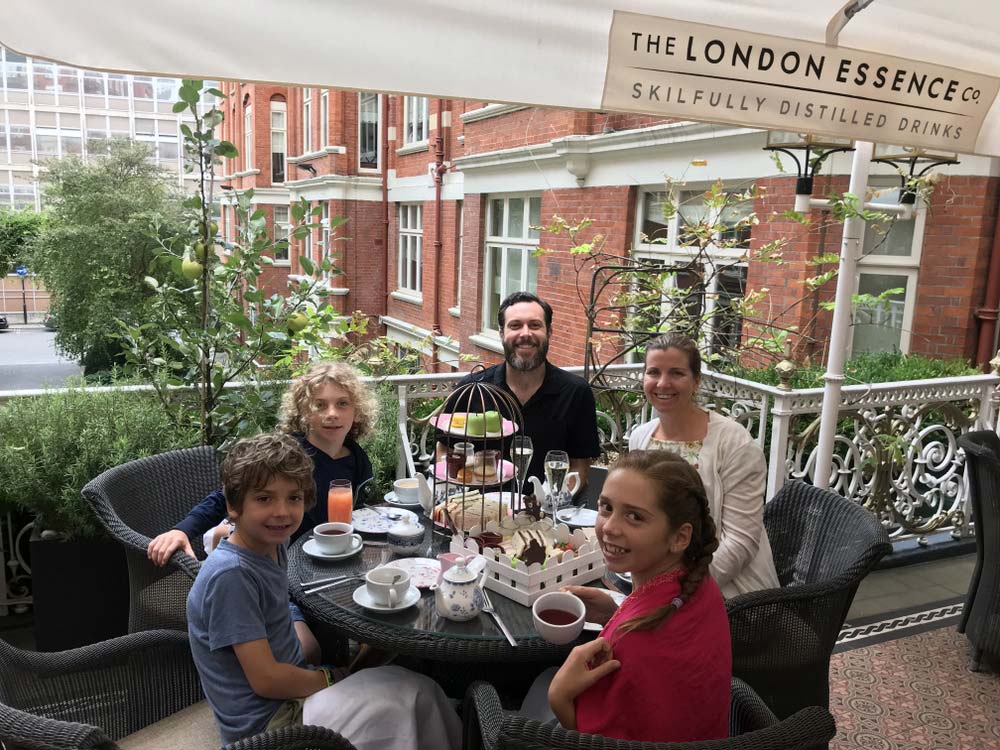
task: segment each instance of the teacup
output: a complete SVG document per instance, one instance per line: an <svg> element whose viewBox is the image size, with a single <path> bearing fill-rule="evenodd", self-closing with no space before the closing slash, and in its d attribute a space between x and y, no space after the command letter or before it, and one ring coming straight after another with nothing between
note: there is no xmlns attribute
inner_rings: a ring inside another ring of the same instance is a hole
<svg viewBox="0 0 1000 750"><path fill-rule="evenodd" d="M368 593L373 601L380 605L394 608L399 605L410 586L410 575L399 568L381 567L369 571L366 575L366 586Z"/></svg>
<svg viewBox="0 0 1000 750"><path fill-rule="evenodd" d="M415 505L420 503L418 479L414 478L404 478L395 480L394 485L394 490L397 503L409 505Z"/></svg>
<svg viewBox="0 0 1000 750"><path fill-rule="evenodd" d="M585 620L585 605L580 598L571 593L558 591L544 594L535 601L532 607L532 618L536 630L544 640L557 645L563 645L573 641L581 634Z"/></svg>
<svg viewBox="0 0 1000 750"><path fill-rule="evenodd" d="M339 522L331 522L317 525L313 530L313 538L319 550L326 554L341 554L362 543L361 535L355 533L351 524Z"/></svg>

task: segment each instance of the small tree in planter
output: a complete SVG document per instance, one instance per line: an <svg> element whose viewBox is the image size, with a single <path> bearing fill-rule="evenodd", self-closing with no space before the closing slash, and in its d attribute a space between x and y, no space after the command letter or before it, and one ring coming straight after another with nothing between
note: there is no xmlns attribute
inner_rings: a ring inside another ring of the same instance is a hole
<svg viewBox="0 0 1000 750"><path fill-rule="evenodd" d="M233 244L220 242L212 215L216 166L238 154L234 144L218 139L216 131L223 120L223 111L214 107L203 113L202 94L223 97L217 89L204 90L202 81L184 80L174 111L190 110L194 126L181 125L189 169L196 172L198 189L184 204L193 213L186 232L161 241L156 266L169 269L162 282L151 275L145 280L153 292L151 319L139 325L119 323L129 365L155 387L164 409L175 424L198 426L203 445L221 445L239 437L274 427L282 388L274 383L290 376L305 351L331 357L350 353L352 336L364 333L364 316L341 317L326 299L329 278L340 273L330 253L319 265L304 256L298 260L304 273L290 282L287 295L266 295L260 282L263 269L273 263L273 254L288 249L288 239L271 240L267 232L265 211L252 209L253 191L237 195L238 236ZM292 206L293 238L302 238L319 224L309 223L322 211L304 200ZM173 389L192 384L197 388L197 407ZM238 380L248 385L239 391L228 387ZM330 228L340 227L346 221L334 216Z"/></svg>

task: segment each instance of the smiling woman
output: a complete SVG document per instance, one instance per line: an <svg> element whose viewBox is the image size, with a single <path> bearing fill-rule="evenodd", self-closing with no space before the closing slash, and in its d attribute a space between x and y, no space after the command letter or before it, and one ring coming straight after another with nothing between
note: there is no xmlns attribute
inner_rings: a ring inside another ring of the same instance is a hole
<svg viewBox="0 0 1000 750"><path fill-rule="evenodd" d="M702 409L694 400L700 385L701 358L696 343L686 336L671 334L657 337L647 345L643 386L645 396L658 415L655 419L636 427L629 440L629 450L666 449L678 453L697 470L705 486L711 514L720 530L720 546L712 562L711 571L725 597L778 586L768 537L763 525L763 509L766 480L766 465L762 451L744 427L720 414Z"/></svg>

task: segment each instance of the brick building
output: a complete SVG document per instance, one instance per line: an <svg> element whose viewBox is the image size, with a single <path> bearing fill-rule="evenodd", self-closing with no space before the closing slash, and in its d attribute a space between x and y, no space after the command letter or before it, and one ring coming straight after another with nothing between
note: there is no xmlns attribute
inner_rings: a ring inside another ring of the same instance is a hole
<svg viewBox="0 0 1000 750"><path fill-rule="evenodd" d="M237 191L254 188L255 200L281 232L289 220L289 204L304 197L328 215L350 219L337 233L347 240L331 243L325 229L293 247L271 272L275 290L296 270L300 253L317 260L332 247L343 274L330 279L336 306L345 313L357 310L380 317L382 332L401 343L423 342L425 353L457 368L459 353L490 363L499 361L501 349L495 322L498 303L510 290L531 289L550 301L556 310L550 360L563 365L582 363L587 335L582 299L589 295L589 278L574 271L567 238L533 230L558 214L571 221L588 217L594 222L588 233L604 235L609 252L637 254L680 269L672 283L695 291L710 315L712 334L733 344L748 332L741 321L726 313L732 301L750 290L769 289L759 314L794 330L800 353L822 356L831 317L818 303L832 298L835 281L812 293L802 283L824 269L808 262L820 253L840 251L841 226L815 210L809 227L779 216L792 208L795 175L781 173L764 148L764 131L629 115L552 110L482 102L229 83L225 134L243 153L229 163L223 181ZM907 220L897 220L885 236L869 231L857 283L860 294L899 289L884 308L858 311L852 335L853 351L899 350L941 356L975 356L1000 194L995 160L967 156L957 165L945 168L930 201ZM727 208L719 219L741 246L712 254L715 274L693 266L676 217L665 219L661 208L666 179L671 178L682 219L697 221L701 194L718 180L735 192L756 184L767 189L760 198ZM830 158L829 175L817 179L816 196L847 189L850 154ZM879 201L895 201L899 180L891 168L873 165L871 185L883 191ZM754 253L772 239L787 238L782 264L755 262ZM760 224L739 230L736 223L753 209ZM232 236L232 213L224 210L224 230Z"/></svg>

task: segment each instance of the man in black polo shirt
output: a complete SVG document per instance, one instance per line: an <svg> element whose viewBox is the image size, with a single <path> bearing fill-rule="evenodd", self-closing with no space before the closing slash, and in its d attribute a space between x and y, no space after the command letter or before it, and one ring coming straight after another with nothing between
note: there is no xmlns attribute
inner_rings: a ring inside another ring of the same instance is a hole
<svg viewBox="0 0 1000 750"><path fill-rule="evenodd" d="M549 450L565 450L570 458L570 471L580 473L581 487L585 484L592 460L601 454L596 419L596 407L592 391L586 381L547 362L552 320L552 307L536 295L526 292L515 292L502 301L498 313L498 321L506 362L466 376L458 385L483 381L505 388L519 401L524 419L523 434L532 438L534 452L527 474L544 479L544 460Z"/></svg>

